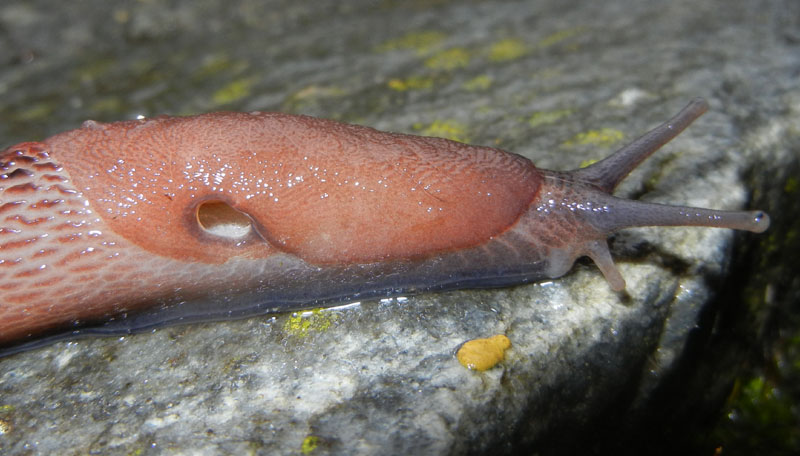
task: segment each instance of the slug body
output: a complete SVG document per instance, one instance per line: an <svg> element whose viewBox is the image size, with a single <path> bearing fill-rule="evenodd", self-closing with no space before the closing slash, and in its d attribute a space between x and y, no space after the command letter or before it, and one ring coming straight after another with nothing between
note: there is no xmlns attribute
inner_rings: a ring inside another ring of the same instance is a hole
<svg viewBox="0 0 800 456"><path fill-rule="evenodd" d="M103 124L87 120L81 128L6 149L0 159L0 356L68 337L95 334L122 334L174 323L239 317L273 311L290 311L354 299L441 289L503 286L563 276L579 256L591 256L615 291L626 287L611 259L605 238L625 226L694 225L763 231L770 221L764 212L730 212L643 203L611 197L612 190L637 165L703 113L708 106L699 98L670 120L604 160L586 168L565 172L542 171L524 157L493 148L472 146L447 140L390 133L309 117L269 113L217 113L188 117L168 117Z"/></svg>

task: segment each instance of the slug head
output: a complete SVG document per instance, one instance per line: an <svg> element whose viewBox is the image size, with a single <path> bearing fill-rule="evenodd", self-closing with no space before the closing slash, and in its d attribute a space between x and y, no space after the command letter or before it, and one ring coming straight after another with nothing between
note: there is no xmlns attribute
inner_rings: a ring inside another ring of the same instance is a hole
<svg viewBox="0 0 800 456"><path fill-rule="evenodd" d="M545 187L558 195L564 206L578 213L578 217L590 234L579 249L577 256L587 255L596 263L614 291L624 291L625 282L612 260L605 237L611 233L624 228L646 226L693 226L726 228L760 233L766 230L770 223L769 217L764 211L727 211L650 203L613 197L611 193L616 187L632 170L666 143L675 137L709 108L705 100L698 98L691 101L684 109L671 119L650 131L605 159L588 167L565 173L545 172Z"/></svg>

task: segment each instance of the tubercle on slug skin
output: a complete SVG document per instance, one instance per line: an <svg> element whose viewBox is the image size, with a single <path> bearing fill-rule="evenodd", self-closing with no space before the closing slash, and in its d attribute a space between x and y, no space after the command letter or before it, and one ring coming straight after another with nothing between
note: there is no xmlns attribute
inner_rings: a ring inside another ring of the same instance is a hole
<svg viewBox="0 0 800 456"><path fill-rule="evenodd" d="M610 232L632 225L698 225L762 231L770 224L764 212L731 212L650 204L616 198L609 194L629 172L708 109L699 98L673 118L599 163L569 172L540 171L526 158L493 148L466 145L442 139L396 134L309 117L269 113L218 113L182 118L169 117L104 124L88 121L83 127L34 143L21 143L0 154L0 356L41 344L27 340L55 331L54 341L66 335L127 333L170 323L234 317L280 310L293 310L349 299L443 289L511 285L564 275L578 256L591 256L615 291L624 289L625 282L614 265L605 240Z"/></svg>

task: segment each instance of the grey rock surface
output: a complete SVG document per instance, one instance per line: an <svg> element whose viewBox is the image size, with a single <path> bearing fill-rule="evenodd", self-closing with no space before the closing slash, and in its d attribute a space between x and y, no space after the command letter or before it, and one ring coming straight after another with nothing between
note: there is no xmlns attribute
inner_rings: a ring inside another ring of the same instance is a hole
<svg viewBox="0 0 800 456"><path fill-rule="evenodd" d="M593 263L581 262L563 279L507 289L462 291L369 301L297 315L280 314L238 321L172 327L129 337L66 342L0 360L0 454L382 454L561 453L645 442L661 419L670 419L671 436L692 433L690 416L707 416L728 388L739 351L709 352L721 297L769 299L769 278L756 273L764 260L756 246L778 249L775 236L783 233L778 208L787 174L797 167L800 96L799 6L793 1L567 2L560 1L326 2L252 1L64 2L4 0L0 8L0 134L3 147L76 127L85 119L107 121L162 114L186 114L217 110L276 110L333 118L386 130L438 136L503 148L526 156L545 169L570 169L605 155L676 112L695 96L707 97L712 110L631 176L616 194L653 201L736 210L757 199L775 218L777 229L761 237L722 230L681 228L628 230L615 236L611 248L628 285L627 296L612 293ZM513 344L504 362L485 373L466 370L453 356L466 340L505 333Z"/></svg>

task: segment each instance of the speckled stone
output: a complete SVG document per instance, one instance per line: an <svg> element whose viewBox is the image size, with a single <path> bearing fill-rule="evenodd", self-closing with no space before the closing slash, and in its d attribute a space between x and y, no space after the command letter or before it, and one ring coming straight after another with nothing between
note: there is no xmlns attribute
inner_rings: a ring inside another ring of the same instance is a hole
<svg viewBox="0 0 800 456"><path fill-rule="evenodd" d="M106 121L161 114L184 114L215 110L276 110L328 117L394 131L443 136L518 152L544 168L569 169L602 157L672 115L696 95L708 98L712 110L629 178L616 194L650 201L734 209L780 184L778 179L743 177L795 165L800 120L798 29L781 11L799 11L791 0L766 2L732 1L628 2L496 1L386 2L201 1L141 2L6 0L0 6L0 133L4 146L77 127L85 118ZM685 435L675 404L701 404L702 392L723 399L732 374L709 364L687 377L687 358L709 360L698 351L697 334L710 334L718 297L746 284L727 280L732 270L750 270L731 260L759 236L712 229L644 229L623 231L612 241L612 251L628 284L627 295L613 294L594 265L583 260L563 279L507 289L462 291L369 301L299 315L279 314L244 320L167 328L130 337L69 341L0 360L0 454L456 454L534 452L554 454L637 443L662 434L652 416L675 416L670 435ZM513 343L501 364L482 373L463 368L454 353L465 340L504 334Z"/></svg>

